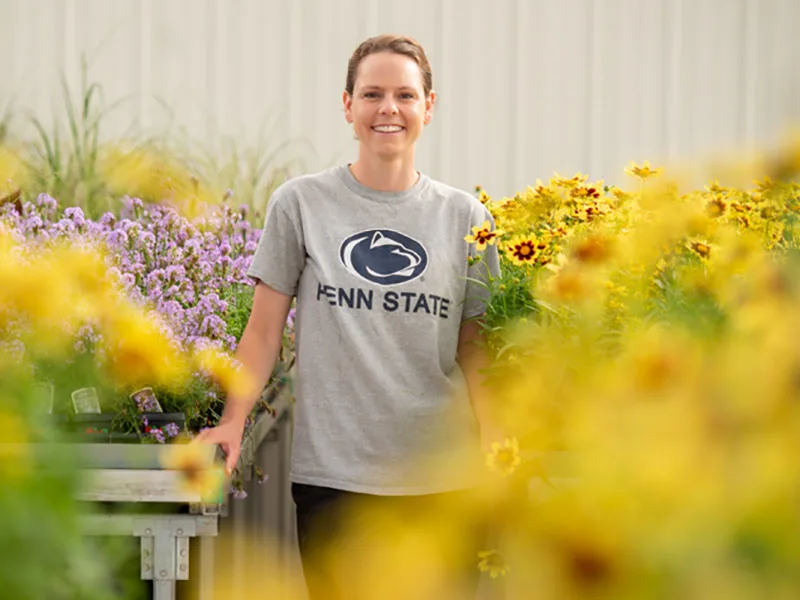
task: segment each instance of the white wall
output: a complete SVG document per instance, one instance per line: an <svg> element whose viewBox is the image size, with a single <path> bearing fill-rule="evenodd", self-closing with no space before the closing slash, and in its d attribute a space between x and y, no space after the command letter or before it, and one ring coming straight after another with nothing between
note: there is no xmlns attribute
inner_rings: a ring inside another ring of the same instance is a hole
<svg viewBox="0 0 800 600"><path fill-rule="evenodd" d="M787 124L800 121L800 0L0 0L0 108L12 98L17 110L26 109L48 122L53 108L63 110L58 77L64 72L70 82L78 82L80 55L86 53L90 61L89 78L103 84L107 100L129 98L108 120L109 134L118 134L133 117L150 129L164 125L166 112L152 98L161 97L175 112L175 120L202 141L233 134L243 144L253 143L262 127L273 147L283 140L305 140L306 171L353 158L356 144L342 116L341 97L348 55L365 36L388 31L412 34L424 44L431 60L440 104L419 146L419 166L432 176L469 190L479 182L495 195L508 194L552 173L588 172L593 178L619 179L628 160L679 158L714 149L771 141ZM23 120L17 119L17 131L26 132Z"/></svg>

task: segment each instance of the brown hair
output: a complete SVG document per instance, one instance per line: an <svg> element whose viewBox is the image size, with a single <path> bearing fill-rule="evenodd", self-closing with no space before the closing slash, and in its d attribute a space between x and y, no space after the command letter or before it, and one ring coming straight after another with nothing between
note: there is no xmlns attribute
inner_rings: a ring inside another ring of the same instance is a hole
<svg viewBox="0 0 800 600"><path fill-rule="evenodd" d="M422 74L424 92L427 97L433 89L432 73L430 65L424 50L418 42L411 37L388 34L384 34L379 36L369 38L362 42L354 52L349 60L347 74L345 90L352 96L359 66L362 60L371 54L381 52L390 52L407 56L416 62Z"/></svg>

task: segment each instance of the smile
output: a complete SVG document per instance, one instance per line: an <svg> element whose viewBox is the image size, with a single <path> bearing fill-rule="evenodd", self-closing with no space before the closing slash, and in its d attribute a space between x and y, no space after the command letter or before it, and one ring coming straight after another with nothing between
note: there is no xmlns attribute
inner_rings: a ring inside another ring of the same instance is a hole
<svg viewBox="0 0 800 600"><path fill-rule="evenodd" d="M398 133L404 131L404 127L397 125L380 125L372 127L373 130L382 133Z"/></svg>

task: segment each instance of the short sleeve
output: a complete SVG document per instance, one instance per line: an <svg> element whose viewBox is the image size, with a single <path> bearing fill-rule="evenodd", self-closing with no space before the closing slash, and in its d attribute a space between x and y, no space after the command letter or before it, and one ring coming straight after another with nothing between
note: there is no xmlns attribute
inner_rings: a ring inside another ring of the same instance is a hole
<svg viewBox="0 0 800 600"><path fill-rule="evenodd" d="M477 251L474 245L470 245L470 257L474 259L480 257L480 260L473 261L468 270L465 301L462 319L468 319L480 316L485 313L490 294L489 285L490 280L498 277L500 273L499 257L497 243L488 244L483 251ZM494 219L486 208L481 205L481 212L475 211L472 226L479 226L488 220L490 229L494 232L495 226Z"/></svg>
<svg viewBox="0 0 800 600"><path fill-rule="evenodd" d="M289 194L281 193L280 188L272 196L267 207L264 227L248 271L249 276L259 280L278 291L291 296L296 294L298 284L305 262L306 254L302 223L297 199Z"/></svg>

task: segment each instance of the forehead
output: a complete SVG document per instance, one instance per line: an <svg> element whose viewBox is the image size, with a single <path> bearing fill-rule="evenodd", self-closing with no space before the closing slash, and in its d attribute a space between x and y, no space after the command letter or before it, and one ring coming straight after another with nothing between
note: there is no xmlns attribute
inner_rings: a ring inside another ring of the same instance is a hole
<svg viewBox="0 0 800 600"><path fill-rule="evenodd" d="M418 65L413 59L405 55L389 52L378 52L366 56L359 65L356 83L356 87L399 88L403 87L422 88L422 75Z"/></svg>

